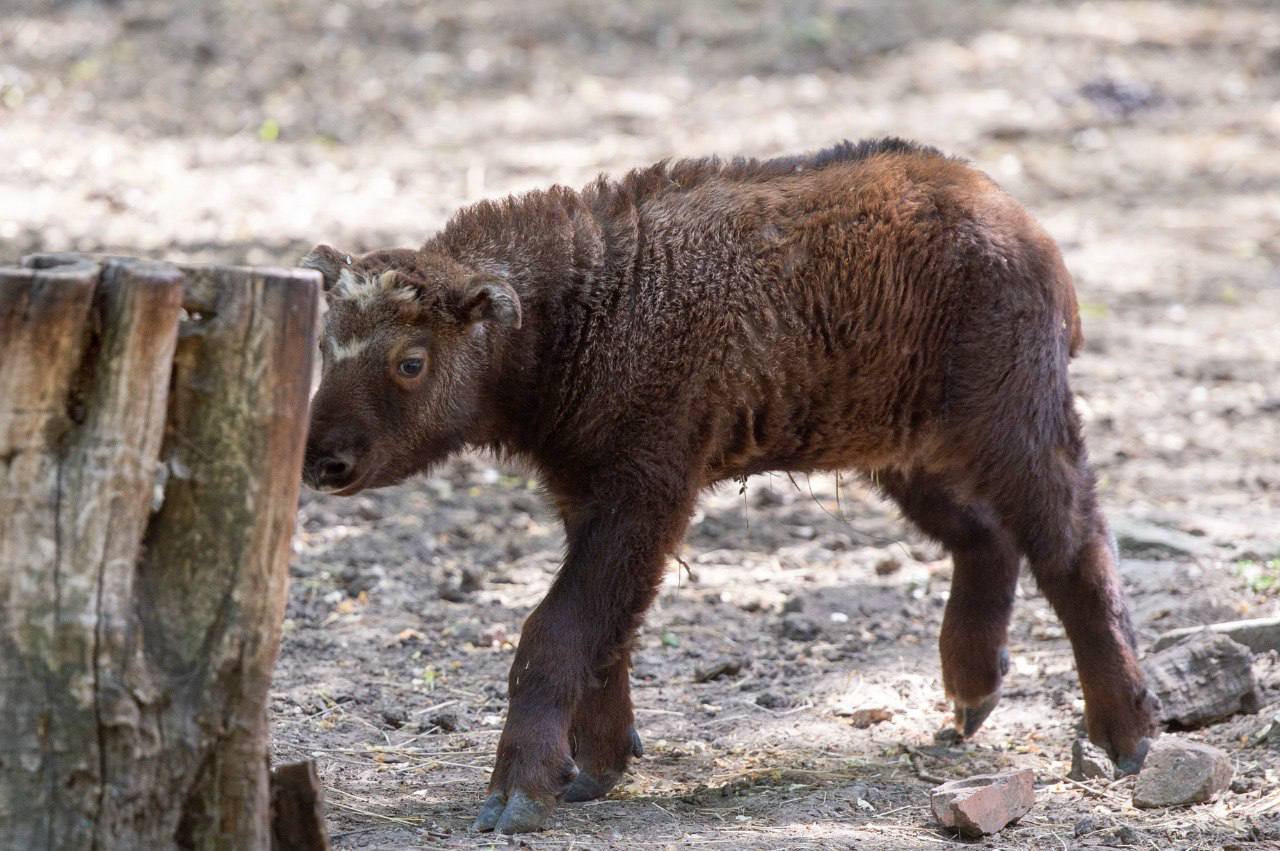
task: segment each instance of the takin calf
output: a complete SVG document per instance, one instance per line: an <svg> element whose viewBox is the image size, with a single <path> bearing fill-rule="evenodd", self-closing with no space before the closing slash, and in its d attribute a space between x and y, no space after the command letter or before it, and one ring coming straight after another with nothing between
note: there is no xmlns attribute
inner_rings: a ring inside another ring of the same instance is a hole
<svg viewBox="0 0 1280 851"><path fill-rule="evenodd" d="M1145 687L1116 570L1116 549L1099 508L1068 380L1068 361L1082 341L1073 283L1053 242L1022 208L983 174L930 148L888 138L787 158L667 161L577 190L559 187L464 209L419 249L380 250L354 257L321 245L302 262L322 273L328 294L321 386L313 400L304 475L310 486L342 496L398 482L469 446L524 460L538 471L567 529L567 554L551 591L525 622L509 679L509 711L476 829L513 833L540 829L556 803L600 798L641 751L629 690L630 644L704 487L765 471L859 470L951 553L955 567L940 638L942 676L960 734L972 736L996 704L1008 665L1006 634L1023 555L1071 640L1085 701L1087 733L1129 773L1138 770L1156 728L1157 702Z"/></svg>

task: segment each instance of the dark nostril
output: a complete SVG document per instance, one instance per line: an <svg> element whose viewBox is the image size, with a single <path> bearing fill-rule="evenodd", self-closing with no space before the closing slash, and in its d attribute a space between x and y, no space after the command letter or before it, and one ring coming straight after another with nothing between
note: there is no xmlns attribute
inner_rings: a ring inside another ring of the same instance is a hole
<svg viewBox="0 0 1280 851"><path fill-rule="evenodd" d="M350 473L353 465L349 459L341 457L329 457L321 460L318 465L319 477L321 481L340 481Z"/></svg>

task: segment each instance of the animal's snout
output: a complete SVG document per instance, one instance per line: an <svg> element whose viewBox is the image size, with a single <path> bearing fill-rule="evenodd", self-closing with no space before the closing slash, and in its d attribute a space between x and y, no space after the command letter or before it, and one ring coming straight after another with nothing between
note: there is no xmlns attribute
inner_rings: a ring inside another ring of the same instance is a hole
<svg viewBox="0 0 1280 851"><path fill-rule="evenodd" d="M309 471L308 482L311 486L322 489L340 488L350 482L351 475L355 467L353 454L349 451L342 451L335 454L318 457L311 463Z"/></svg>
<svg viewBox="0 0 1280 851"><path fill-rule="evenodd" d="M353 484L359 477L358 462L362 454L362 448L352 435L341 433L331 433L323 436L314 436L308 442L304 463L304 480L310 487L320 490L341 490Z"/></svg>

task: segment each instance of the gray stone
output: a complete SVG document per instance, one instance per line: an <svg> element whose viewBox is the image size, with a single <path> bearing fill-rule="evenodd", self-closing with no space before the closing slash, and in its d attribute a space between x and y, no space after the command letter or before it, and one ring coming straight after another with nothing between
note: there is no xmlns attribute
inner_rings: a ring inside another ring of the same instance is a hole
<svg viewBox="0 0 1280 851"><path fill-rule="evenodd" d="M1212 544L1204 538L1151 522L1120 516L1112 518L1111 525L1121 557L1128 559L1144 559L1185 558L1209 554L1212 550Z"/></svg>
<svg viewBox="0 0 1280 851"><path fill-rule="evenodd" d="M1074 743L1072 749L1072 766L1069 774L1070 778L1077 781L1100 778L1110 780L1115 778L1115 766L1104 750L1094 745L1085 739L1077 739Z"/></svg>
<svg viewBox="0 0 1280 851"><path fill-rule="evenodd" d="M1227 754L1207 744L1165 736L1158 739L1152 747L1137 778L1133 795L1133 805L1143 808L1168 807L1207 801L1230 786L1235 771Z"/></svg>
<svg viewBox="0 0 1280 851"><path fill-rule="evenodd" d="M1150 656L1145 663L1150 687L1162 703L1162 721L1185 728L1200 727L1228 717L1238 712L1251 713L1259 711L1261 700L1251 666L1251 655L1248 649L1223 635L1202 630Z"/></svg>
<svg viewBox="0 0 1280 851"><path fill-rule="evenodd" d="M1280 650L1280 617L1274 617L1224 622L1197 627L1190 627L1171 630L1159 636L1153 644L1153 650L1158 651L1177 643L1188 636L1205 630L1225 635L1234 641L1247 647L1255 653L1264 653L1270 650Z"/></svg>
<svg viewBox="0 0 1280 851"><path fill-rule="evenodd" d="M694 678L695 682L702 683L725 677L737 676L744 666L744 659L736 657L727 657L718 660L708 665L696 668Z"/></svg>
<svg viewBox="0 0 1280 851"><path fill-rule="evenodd" d="M974 837L995 833L1027 813L1035 803L1034 774L1029 768L1013 772L976 776L943 784L930 792L930 803L933 813L944 826L955 830L965 836Z"/></svg>
<svg viewBox="0 0 1280 851"><path fill-rule="evenodd" d="M1253 747L1267 747L1280 749L1280 713L1276 713L1271 720L1256 731L1249 739L1249 745Z"/></svg>
<svg viewBox="0 0 1280 851"><path fill-rule="evenodd" d="M811 641L819 635L821 629L813 620L797 612L791 612L784 615L782 623L782 632L785 638L801 641Z"/></svg>

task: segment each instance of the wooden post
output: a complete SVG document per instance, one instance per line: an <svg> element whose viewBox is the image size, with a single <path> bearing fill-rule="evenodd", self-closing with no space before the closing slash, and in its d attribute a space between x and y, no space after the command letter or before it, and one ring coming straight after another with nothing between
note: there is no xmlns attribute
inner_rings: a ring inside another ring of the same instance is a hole
<svg viewBox="0 0 1280 851"><path fill-rule="evenodd" d="M319 283L316 273L302 270L187 268L119 259L94 262L49 254L28 259L26 268L0 269L0 737L0 848L155 848L266 849L272 845L266 702L279 643L304 438Z"/></svg>

